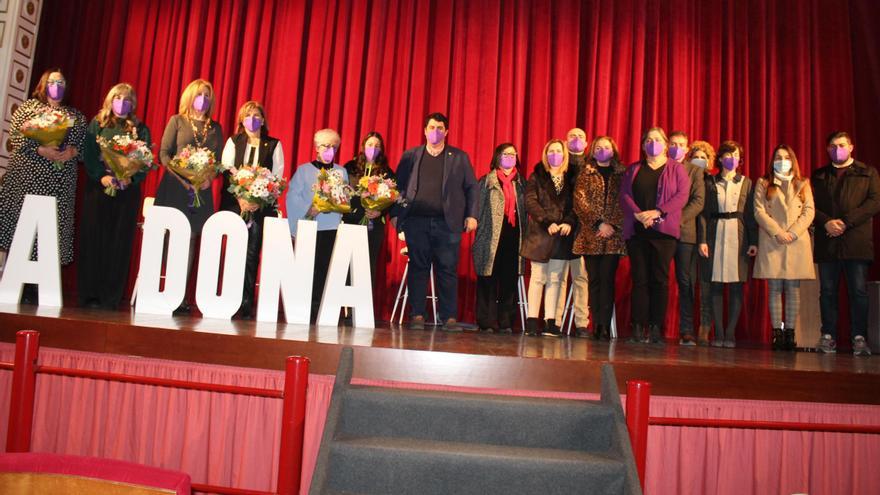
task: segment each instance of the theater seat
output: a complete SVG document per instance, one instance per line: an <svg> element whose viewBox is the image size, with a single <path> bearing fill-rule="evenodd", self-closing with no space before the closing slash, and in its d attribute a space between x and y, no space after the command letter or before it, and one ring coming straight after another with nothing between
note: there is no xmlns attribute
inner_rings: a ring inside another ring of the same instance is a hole
<svg viewBox="0 0 880 495"><path fill-rule="evenodd" d="M166 495L170 494L191 495L191 477L186 473L151 467L123 461L88 457L39 453L2 453L0 457L0 493L10 495L65 494L120 495Z"/></svg>

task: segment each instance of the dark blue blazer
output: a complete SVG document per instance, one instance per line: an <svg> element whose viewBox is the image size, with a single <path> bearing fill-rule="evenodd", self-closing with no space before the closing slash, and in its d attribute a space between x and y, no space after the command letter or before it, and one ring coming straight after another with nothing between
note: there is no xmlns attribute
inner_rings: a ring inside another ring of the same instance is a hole
<svg viewBox="0 0 880 495"><path fill-rule="evenodd" d="M460 232L464 230L464 218L469 217L477 218L479 191L474 171L468 156L465 152L447 144L443 151L445 155L442 190L444 217L451 231ZM406 151L401 158L396 171L399 190L404 201L392 207L391 216L397 218L397 229L402 230L409 212L409 207L418 190L419 166L423 155L426 151L425 144Z"/></svg>

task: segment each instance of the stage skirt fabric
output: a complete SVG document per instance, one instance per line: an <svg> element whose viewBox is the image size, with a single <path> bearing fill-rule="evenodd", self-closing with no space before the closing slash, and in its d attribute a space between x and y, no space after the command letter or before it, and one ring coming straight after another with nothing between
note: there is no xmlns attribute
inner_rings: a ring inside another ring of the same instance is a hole
<svg viewBox="0 0 880 495"><path fill-rule="evenodd" d="M38 375L32 446L32 451L111 458L186 472L193 482L269 491L274 489L277 473L281 415L281 400L45 375ZM880 493L880 470L865 468L865 461L880 458L880 443L876 435L664 427L649 427L646 494L776 494L780 493L853 494ZM880 406L654 396L651 403L651 416L865 424L880 425ZM283 383L283 372L44 348L40 352L40 364L281 390ZM335 377L312 374L309 379L305 431L302 492L307 494ZM449 390L576 399L598 399L595 394L480 389L355 379L353 383L404 388ZM0 370L0 444L5 444L12 372ZM0 361L13 361L14 345L0 343Z"/></svg>

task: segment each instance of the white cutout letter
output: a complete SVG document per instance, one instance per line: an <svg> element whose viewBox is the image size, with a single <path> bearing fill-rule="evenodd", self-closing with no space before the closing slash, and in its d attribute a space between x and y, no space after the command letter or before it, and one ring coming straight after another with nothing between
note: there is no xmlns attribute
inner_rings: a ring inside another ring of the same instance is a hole
<svg viewBox="0 0 880 495"><path fill-rule="evenodd" d="M364 328L375 328L373 305L367 227L360 225L340 224L338 228L321 303L318 320L319 325L337 326L341 307L350 307L353 311L353 322L355 327ZM349 274L351 279L351 286L346 285L346 279Z"/></svg>
<svg viewBox="0 0 880 495"><path fill-rule="evenodd" d="M277 322L279 291L283 302L287 322L308 325L310 321L311 304L317 228L317 222L308 220L299 220L297 225L296 250L294 254L288 220L283 218L266 217L264 222L262 251L263 255L260 271L260 287L257 311L257 321L266 322Z"/></svg>
<svg viewBox="0 0 880 495"><path fill-rule="evenodd" d="M170 316L185 298L191 228L186 216L180 211L172 207L153 206L148 210L145 220L138 278L138 294L136 302L136 312L165 315ZM165 235L168 231L168 248L164 289L160 292L160 282Z"/></svg>
<svg viewBox="0 0 880 495"><path fill-rule="evenodd" d="M26 195L22 207L0 284L0 302L10 304L19 304L24 283L38 284L39 306L62 306L61 278L58 235L57 202L55 197L48 196ZM30 259L35 240L37 243L37 262Z"/></svg>
<svg viewBox="0 0 880 495"><path fill-rule="evenodd" d="M248 235L247 227L239 215L228 210L214 213L203 226L196 284L196 304L205 318L229 319L237 312L242 302ZM223 265L222 293L217 295L222 239L226 236L226 252Z"/></svg>

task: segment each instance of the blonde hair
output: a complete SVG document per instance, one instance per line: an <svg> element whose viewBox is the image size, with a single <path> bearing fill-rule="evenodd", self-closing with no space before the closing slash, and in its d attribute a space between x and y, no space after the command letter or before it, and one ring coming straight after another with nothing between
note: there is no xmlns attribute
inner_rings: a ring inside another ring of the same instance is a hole
<svg viewBox="0 0 880 495"><path fill-rule="evenodd" d="M331 135L333 140L335 141L335 146L338 147L341 142L341 138L337 131L329 128L327 128L316 131L313 138L313 144L317 144L317 139L318 141L319 136L326 135Z"/></svg>
<svg viewBox="0 0 880 495"><path fill-rule="evenodd" d="M650 128L644 132L641 138L640 147L643 146L645 141L650 133L655 131L659 133L668 147L669 140L663 128L658 126Z"/></svg>
<svg viewBox="0 0 880 495"><path fill-rule="evenodd" d="M95 118L98 122L100 127L104 128L121 123L127 133L129 132L140 123L135 113L137 108L137 96L132 86L128 83L123 82L115 85L109 90L103 102L102 107L97 114ZM112 110L112 103L115 98L127 95L132 104L132 108L128 115L123 118L117 117Z"/></svg>
<svg viewBox="0 0 880 495"><path fill-rule="evenodd" d="M250 100L243 104L238 111L237 117L236 134L241 134L245 132L243 124L244 120L252 110L258 110L262 119L262 123L261 130L268 132L268 126L264 108L260 103L254 100Z"/></svg>
<svg viewBox="0 0 880 495"><path fill-rule="evenodd" d="M543 149L542 156L542 162L545 170L549 173L551 172L551 168L549 165L547 157L549 147L555 143L559 143L563 151L563 161L561 165L555 168L562 174L564 174L568 171L570 153L565 142L559 139L552 139L546 143Z"/></svg>
<svg viewBox="0 0 880 495"><path fill-rule="evenodd" d="M207 89L210 102L204 114L209 120L212 116L215 100L213 87L211 83L203 79L196 79L189 83L181 94L179 105L179 114L190 119L192 118L195 111L192 107L193 101L203 88Z"/></svg>

